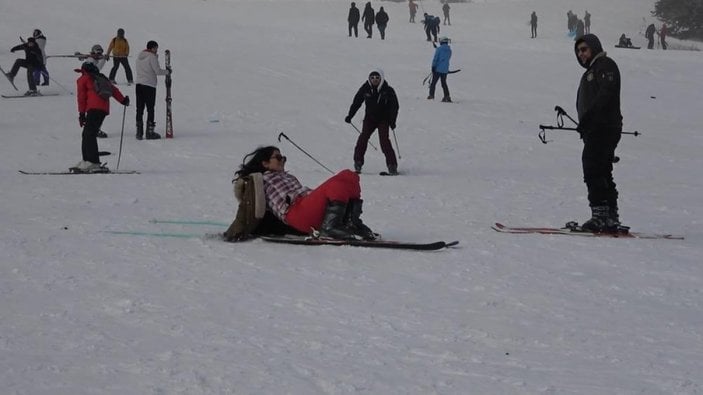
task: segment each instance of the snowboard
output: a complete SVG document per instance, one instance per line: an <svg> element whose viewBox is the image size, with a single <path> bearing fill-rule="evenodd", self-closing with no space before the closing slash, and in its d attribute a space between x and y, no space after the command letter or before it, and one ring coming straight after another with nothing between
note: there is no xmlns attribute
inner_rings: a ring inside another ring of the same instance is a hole
<svg viewBox="0 0 703 395"><path fill-rule="evenodd" d="M596 233L580 229L575 223L567 223L571 226L561 228L545 227L513 227L504 225L500 223L496 223L491 227L496 231L502 233L525 234L560 235L566 235L588 237L628 238L651 239L666 239L683 240L685 236L664 233L660 234L656 233L632 232L628 230L624 229L618 232Z"/></svg>
<svg viewBox="0 0 703 395"><path fill-rule="evenodd" d="M406 242L397 241L377 240L368 241L366 240L347 240L325 239L312 238L307 236L294 236L288 235L286 236L261 236L260 238L268 242L288 244L316 246L326 245L333 246L351 246L358 247L381 248L427 251L437 250L457 245L460 242L456 241L449 242L439 241L426 243Z"/></svg>
<svg viewBox="0 0 703 395"><path fill-rule="evenodd" d="M625 46L615 45L614 47L618 48L631 49L639 49L642 47L630 46Z"/></svg>
<svg viewBox="0 0 703 395"><path fill-rule="evenodd" d="M6 77L16 91L18 91L19 90L14 83L6 74L4 70L1 66L0 68L0 72L2 72L2 75Z"/></svg>

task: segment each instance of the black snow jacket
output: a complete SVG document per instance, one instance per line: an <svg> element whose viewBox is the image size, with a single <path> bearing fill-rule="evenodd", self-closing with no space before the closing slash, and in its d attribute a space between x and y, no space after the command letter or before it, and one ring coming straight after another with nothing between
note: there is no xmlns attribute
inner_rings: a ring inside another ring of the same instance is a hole
<svg viewBox="0 0 703 395"><path fill-rule="evenodd" d="M348 16L348 22L352 24L358 24L358 23L360 19L360 14L359 9L355 6L351 6Z"/></svg>
<svg viewBox="0 0 703 395"><path fill-rule="evenodd" d="M389 125L395 124L397 119L399 108L398 100L394 89L384 80L383 73L378 70L376 70L381 75L382 79L378 89L374 88L368 80L360 87L354 98L348 114L351 119L354 116L363 103L365 103L365 120L369 120L377 122L387 121Z"/></svg>
<svg viewBox="0 0 703 395"><path fill-rule="evenodd" d="M380 26L386 26L389 20L388 14L383 10L382 6L379 11L376 15L375 18L376 24Z"/></svg>
<svg viewBox="0 0 703 395"><path fill-rule="evenodd" d="M25 59L29 62L31 66L36 67L34 68L42 67L44 63L42 53L40 47L35 43L30 47L27 43L23 43L11 48L11 53L20 50L25 50Z"/></svg>
<svg viewBox="0 0 703 395"><path fill-rule="evenodd" d="M616 63L603 51L602 46L598 38L592 34L587 34L575 42L574 51L578 56L577 48L583 41L590 47L594 57L589 64L581 64L577 55L577 60L586 71L581 78L577 94L576 106L580 125L588 132L599 133L605 130L611 131L613 130L622 131L622 118L620 106L620 96L621 82L619 70Z"/></svg>
<svg viewBox="0 0 703 395"><path fill-rule="evenodd" d="M374 10L371 6L370 2L368 2L365 7L362 18L366 25L373 25L375 20L375 14Z"/></svg>

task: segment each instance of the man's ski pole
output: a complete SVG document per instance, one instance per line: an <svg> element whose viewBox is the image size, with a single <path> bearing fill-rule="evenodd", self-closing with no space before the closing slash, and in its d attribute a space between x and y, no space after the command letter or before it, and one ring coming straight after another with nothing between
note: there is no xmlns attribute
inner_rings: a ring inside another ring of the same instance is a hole
<svg viewBox="0 0 703 395"><path fill-rule="evenodd" d="M400 153L400 151L396 134L395 129L392 129L394 140L396 145L396 149L398 153L398 159L402 159L402 157Z"/></svg>
<svg viewBox="0 0 703 395"><path fill-rule="evenodd" d="M126 106L124 106L123 112L122 125L120 137L120 141L118 154L118 158L116 168L116 170L119 170L122 148L124 132L125 121L126 113Z"/></svg>
<svg viewBox="0 0 703 395"><path fill-rule="evenodd" d="M359 134L363 134L362 133L354 124L350 122L350 124ZM373 143L369 141L369 145L375 150L378 151L378 149Z"/></svg>
<svg viewBox="0 0 703 395"><path fill-rule="evenodd" d="M283 137L284 138L294 146L322 167L331 173L334 174L334 172L325 166L320 162L300 147L294 142L286 135L282 132L280 132L278 136L278 141L281 142L281 138Z"/></svg>

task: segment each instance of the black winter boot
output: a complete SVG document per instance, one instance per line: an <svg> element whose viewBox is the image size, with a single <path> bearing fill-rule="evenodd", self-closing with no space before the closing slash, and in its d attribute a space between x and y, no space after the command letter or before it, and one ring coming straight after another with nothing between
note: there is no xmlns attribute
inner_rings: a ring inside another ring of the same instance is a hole
<svg viewBox="0 0 703 395"><path fill-rule="evenodd" d="M155 123L151 122L147 124L146 137L147 140L160 139L161 135L155 132L154 131L155 127Z"/></svg>
<svg viewBox="0 0 703 395"><path fill-rule="evenodd" d="M345 213L347 209L347 204L339 201L330 201L327 205L325 213L322 222L320 232L320 236L335 239L354 239L354 235L347 229L344 223Z"/></svg>
<svg viewBox="0 0 703 395"><path fill-rule="evenodd" d="M137 140L141 140L143 139L144 131L143 123L140 122L136 124L136 138Z"/></svg>
<svg viewBox="0 0 703 395"><path fill-rule="evenodd" d="M347 227L353 234L358 236L365 240L376 240L376 234L367 226L363 223L361 219L363 200L359 199L350 199L347 205L347 216L346 221Z"/></svg>
<svg viewBox="0 0 703 395"><path fill-rule="evenodd" d="M592 206L591 209L592 213L592 217L588 220L582 225L582 229L595 233L600 233L609 231L609 226L608 226L610 215L610 207L607 205L600 205L596 206Z"/></svg>

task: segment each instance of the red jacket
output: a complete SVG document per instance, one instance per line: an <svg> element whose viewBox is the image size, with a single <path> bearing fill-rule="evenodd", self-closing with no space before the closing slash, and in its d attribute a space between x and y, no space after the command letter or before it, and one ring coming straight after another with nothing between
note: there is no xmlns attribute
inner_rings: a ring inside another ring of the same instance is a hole
<svg viewBox="0 0 703 395"><path fill-rule="evenodd" d="M90 110L101 110L109 114L109 100L103 99L98 95L94 88L92 77L86 72L82 70L76 70L83 74L77 79L77 95L78 109L79 113L84 113ZM113 85L112 88L114 98L121 103L124 101L124 97L118 88Z"/></svg>

